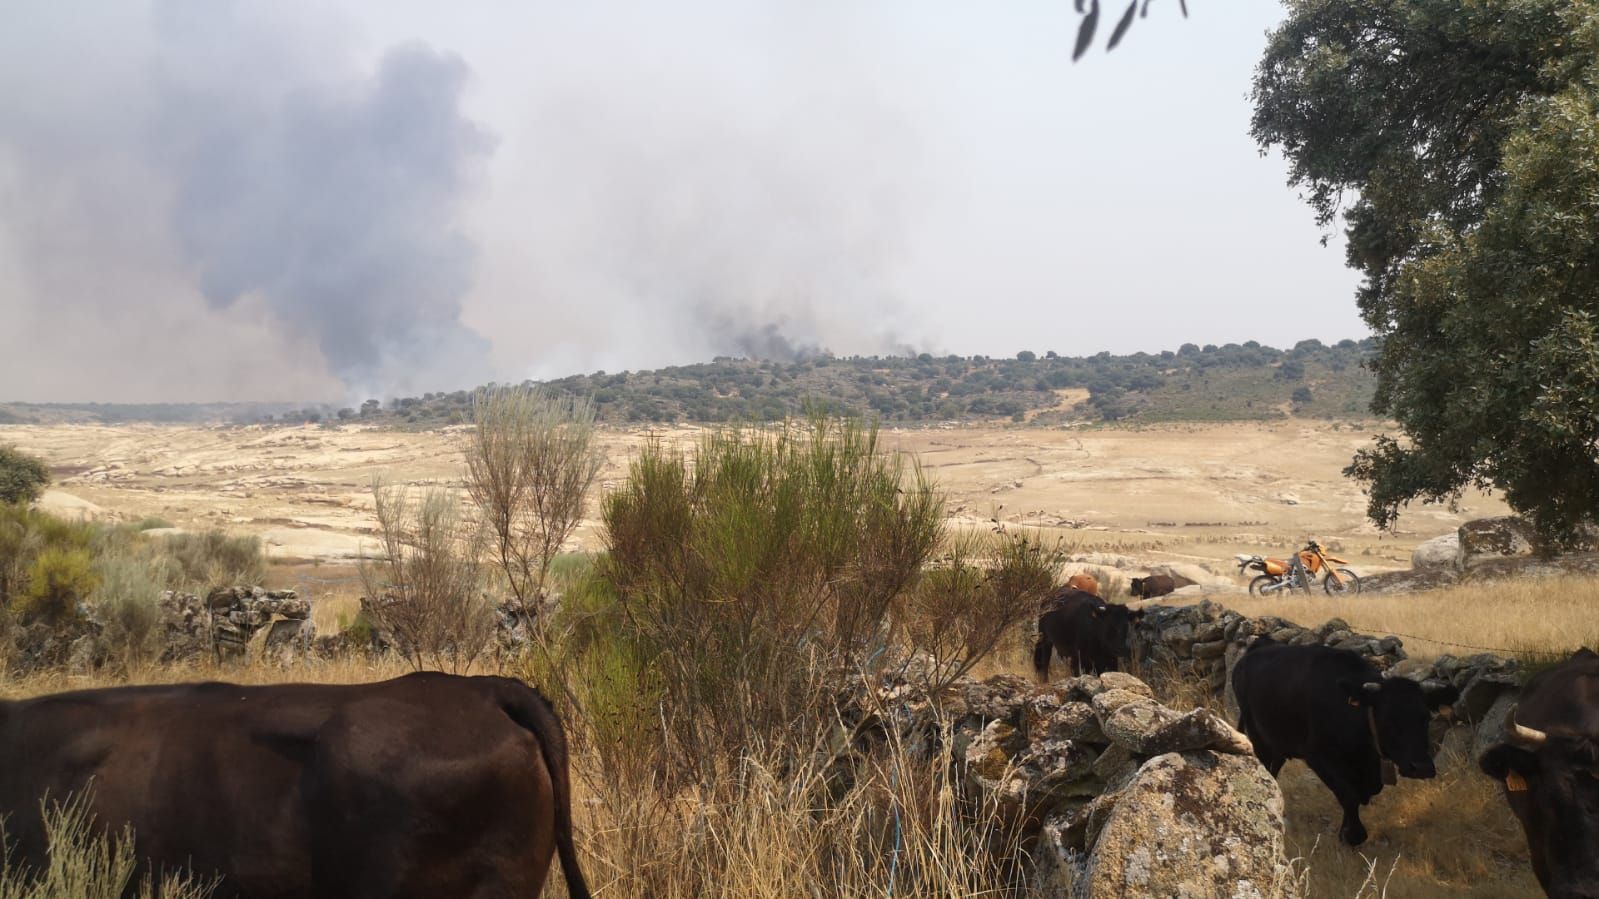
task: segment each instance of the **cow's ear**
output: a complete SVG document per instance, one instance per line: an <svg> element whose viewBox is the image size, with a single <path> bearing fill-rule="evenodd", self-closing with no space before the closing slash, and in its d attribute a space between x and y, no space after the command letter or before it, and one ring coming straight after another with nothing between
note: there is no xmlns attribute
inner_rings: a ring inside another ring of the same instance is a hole
<svg viewBox="0 0 1599 899"><path fill-rule="evenodd" d="M1526 777L1537 772L1539 767L1536 755L1524 749L1508 744L1499 744L1486 751L1479 759L1479 768L1489 777L1506 783L1507 789L1516 792L1526 789Z"/></svg>

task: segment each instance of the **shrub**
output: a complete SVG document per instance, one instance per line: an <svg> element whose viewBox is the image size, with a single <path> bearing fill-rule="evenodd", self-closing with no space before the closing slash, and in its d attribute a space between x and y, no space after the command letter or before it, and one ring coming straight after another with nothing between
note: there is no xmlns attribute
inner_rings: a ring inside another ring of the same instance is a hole
<svg viewBox="0 0 1599 899"><path fill-rule="evenodd" d="M255 536L231 536L215 530L196 534L174 534L163 537L161 549L176 565L176 587L199 590L221 585L258 584L264 576L266 564L260 539Z"/></svg>
<svg viewBox="0 0 1599 899"><path fill-rule="evenodd" d="M173 528L173 524L166 520L157 516L149 516L132 523L129 527L132 531L140 532L148 530Z"/></svg>
<svg viewBox="0 0 1599 899"><path fill-rule="evenodd" d="M49 481L48 471L43 460L8 446L0 446L0 503L30 503L38 498Z"/></svg>
<svg viewBox="0 0 1599 899"><path fill-rule="evenodd" d="M78 604L95 588L97 580L93 567L93 560L88 550L50 547L38 553L29 569L27 577L28 582L18 612L25 619L57 623L78 618Z"/></svg>
<svg viewBox="0 0 1599 899"><path fill-rule="evenodd" d="M473 405L474 425L466 450L468 491L485 519L491 542L490 554L530 625L547 592L551 565L582 517L588 492L603 461L595 441L595 410L590 402L520 387L479 391Z"/></svg>
<svg viewBox="0 0 1599 899"><path fill-rule="evenodd" d="M159 651L160 625L160 594L169 577L170 560L160 555L137 555L118 553L99 557L94 566L98 584L88 600L103 625L102 636L112 662L125 671L137 669L155 658Z"/></svg>
<svg viewBox="0 0 1599 899"><path fill-rule="evenodd" d="M925 653L933 665L931 689L937 690L970 670L974 664L989 654L1015 626L1038 615L1041 601L1054 587L1066 553L1059 542L1049 544L1025 535L960 534L948 540L945 552L905 596L898 614L909 646Z"/></svg>
<svg viewBox="0 0 1599 899"><path fill-rule="evenodd" d="M486 647L495 627L494 609L483 591L483 530L462 514L456 493L442 489L429 489L414 503L403 488L374 480L372 490L384 556L375 560L362 558L359 575L367 592L373 623L392 634L397 648L415 669L437 668L458 673L467 669Z"/></svg>
<svg viewBox="0 0 1599 899"><path fill-rule="evenodd" d="M709 764L827 717L828 675L881 660L890 633L890 607L914 581L942 536L943 502L916 466L879 448L876 432L855 422L816 418L807 425L756 431L722 429L704 437L692 457L649 443L632 465L627 486L607 496L603 512L609 553L598 566L618 602L628 642L663 697L657 761L688 777L711 777Z"/></svg>

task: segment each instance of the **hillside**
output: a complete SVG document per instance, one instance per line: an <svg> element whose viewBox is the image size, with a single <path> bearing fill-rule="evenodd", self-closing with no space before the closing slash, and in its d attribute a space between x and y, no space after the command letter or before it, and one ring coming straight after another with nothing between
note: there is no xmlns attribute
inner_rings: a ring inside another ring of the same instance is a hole
<svg viewBox="0 0 1599 899"><path fill-rule="evenodd" d="M1343 341L1331 347L1309 339L1283 351L1255 343L1182 347L1179 351L1079 357L1024 352L1006 360L981 356L839 357L823 354L791 361L719 358L711 362L646 371L577 375L545 382L552 390L594 398L602 420L613 423L660 423L782 419L816 403L898 424L999 421L1057 424L1069 421L1187 421L1276 420L1290 415L1323 419L1367 418L1375 379L1360 365L1373 351L1372 342ZM317 406L295 409L282 404L190 406L157 406L0 404L0 420L16 423L228 420L232 421L358 419L417 429L463 422L469 414L473 393L464 390L365 402L359 409Z"/></svg>

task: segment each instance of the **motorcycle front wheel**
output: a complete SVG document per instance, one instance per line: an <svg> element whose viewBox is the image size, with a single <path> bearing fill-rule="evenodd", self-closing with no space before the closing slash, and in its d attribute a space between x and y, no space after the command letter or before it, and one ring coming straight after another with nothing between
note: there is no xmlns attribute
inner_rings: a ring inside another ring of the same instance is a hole
<svg viewBox="0 0 1599 899"><path fill-rule="evenodd" d="M1357 575L1347 568L1336 568L1338 578L1337 582L1330 574L1324 579L1324 591L1329 595L1358 594L1361 589L1360 581Z"/></svg>
<svg viewBox="0 0 1599 899"><path fill-rule="evenodd" d="M1263 574L1256 577L1250 581L1248 589L1250 595L1258 597L1268 595L1277 591L1275 590L1267 591L1263 589L1278 583L1280 579L1271 575Z"/></svg>

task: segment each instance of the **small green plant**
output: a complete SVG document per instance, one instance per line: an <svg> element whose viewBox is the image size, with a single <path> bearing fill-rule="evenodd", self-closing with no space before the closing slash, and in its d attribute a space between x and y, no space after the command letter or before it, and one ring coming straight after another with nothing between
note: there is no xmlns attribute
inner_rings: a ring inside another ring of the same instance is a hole
<svg viewBox="0 0 1599 899"><path fill-rule="evenodd" d="M165 529L172 528L174 525L170 522L158 516L148 516L129 525L130 529L137 532L158 529Z"/></svg>

